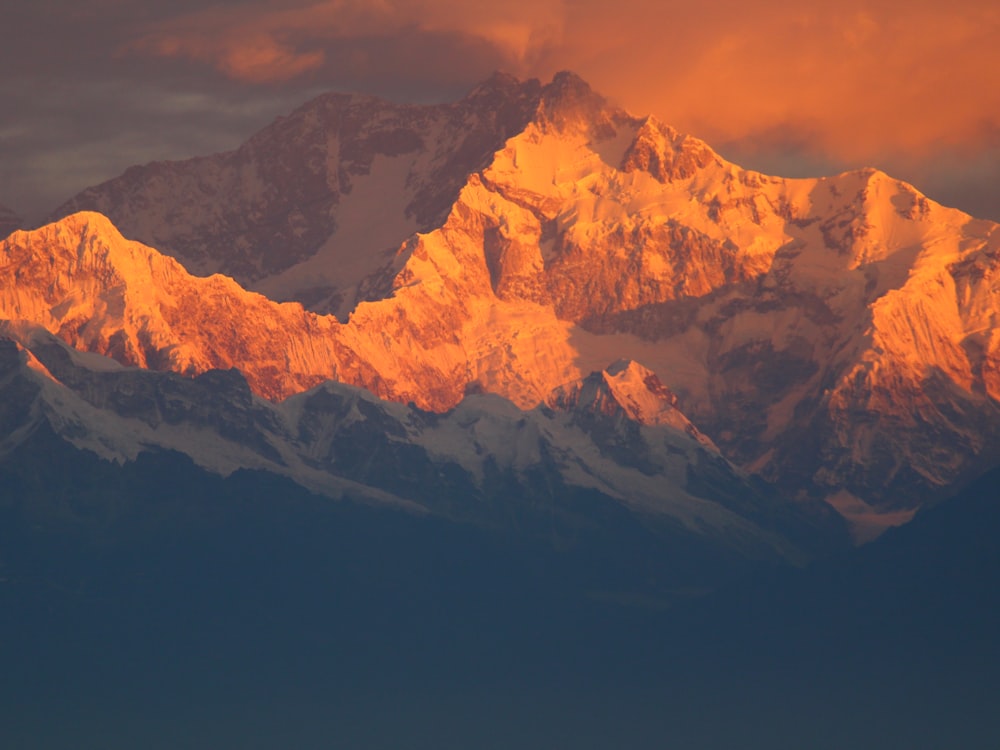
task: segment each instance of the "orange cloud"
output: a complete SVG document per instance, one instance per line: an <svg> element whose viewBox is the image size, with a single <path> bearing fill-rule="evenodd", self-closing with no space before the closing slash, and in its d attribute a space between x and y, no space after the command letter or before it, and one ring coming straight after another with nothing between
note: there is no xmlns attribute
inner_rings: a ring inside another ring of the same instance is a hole
<svg viewBox="0 0 1000 750"><path fill-rule="evenodd" d="M381 69L395 67L404 75L437 53L435 40L446 34L492 50L493 58L513 73L548 77L558 69L572 69L636 113L654 112L683 129L715 141L749 140L786 129L809 134L813 148L841 159L863 161L882 154L915 153L976 142L982 132L994 132L1000 119L1000 88L995 82L1000 63L1000 10L980 0L956 0L946 5L924 0L882 0L788 5L777 0L650 4L642 0L498 0L490 4L451 0L329 0L297 5L286 0L262 0L254 4L212 8L179 16L146 30L129 49L140 54L186 58L210 64L231 78L259 82L285 81L309 74L321 76L350 59L343 47L359 40L384 39L377 53L390 58ZM464 59L453 60L454 80L482 73ZM442 67L426 64L427 75L440 75ZM395 59L393 46L406 47Z"/></svg>
<svg viewBox="0 0 1000 750"><path fill-rule="evenodd" d="M265 34L251 33L215 41L199 36L185 38L168 36L145 40L141 46L148 52L164 57L184 57L212 64L231 78L257 83L265 83L285 81L322 66L326 55L321 51L300 52L293 47Z"/></svg>
<svg viewBox="0 0 1000 750"><path fill-rule="evenodd" d="M784 3L716 3L671 19L670 12L657 12L659 23L638 25L638 37L626 33L614 12L587 23L616 29L615 43L594 57L601 35L586 27L578 37L587 42L584 48L567 50L582 74L600 88L612 89L630 109L659 112L678 126L713 140L732 140L790 125L814 134L820 148L844 159L864 159L885 152L915 152L975 140L984 127L1000 121L1000 88L996 84L996 71L1000 69L1000 11L975 0L958 0L945 6L884 0L876 3L823 5L789 11ZM567 30L567 39L576 39L575 29ZM604 4L594 2L597 13Z"/></svg>

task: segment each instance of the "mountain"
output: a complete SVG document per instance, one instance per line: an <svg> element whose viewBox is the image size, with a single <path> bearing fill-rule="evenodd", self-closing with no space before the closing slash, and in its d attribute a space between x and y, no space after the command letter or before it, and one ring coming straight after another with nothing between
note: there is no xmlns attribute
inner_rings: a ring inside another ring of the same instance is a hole
<svg viewBox="0 0 1000 750"><path fill-rule="evenodd" d="M542 87L537 81L524 84L498 73L457 103L434 106L397 105L370 96L334 94L322 95L261 131L236 151L179 162L159 162L129 169L121 177L82 192L55 211L54 219L87 209L109 216L123 232L181 260L188 269L197 274L223 273L276 300L297 300L318 312L337 312L343 320L358 302L381 292L394 274L396 249L409 235L440 227L469 175L487 166L496 150L527 125L539 102Z"/></svg>
<svg viewBox="0 0 1000 750"><path fill-rule="evenodd" d="M14 212L10 209L0 204L0 239L4 238L21 227L23 223L21 218Z"/></svg>
<svg viewBox="0 0 1000 750"><path fill-rule="evenodd" d="M508 747L995 748L1000 731L994 699L1000 688L998 514L997 225L945 208L875 169L812 180L786 180L739 169L698 140L611 106L576 77L563 73L548 85L496 76L457 104L406 108L363 97L321 96L232 154L137 168L78 197L87 209L0 241L0 656L0 745L12 747ZM856 550L834 505L862 539L912 516L913 521Z"/></svg>
<svg viewBox="0 0 1000 750"><path fill-rule="evenodd" d="M41 433L117 466L135 462L143 454L168 452L185 456L203 471L226 477L239 470L265 472L286 478L318 495L437 515L457 522L507 529L514 519L529 529L536 520L555 517L568 527L591 524L594 511L637 518L655 536L683 540L744 559L804 559L837 542L838 532L830 511L785 502L753 485L674 409L655 386L656 377L633 363L592 377L618 382L624 372L638 379L641 395L633 382L625 406L617 406L624 387L608 393L601 409L581 402L568 412L541 407L525 412L497 396L471 395L449 412L438 414L378 399L365 390L330 381L275 405L254 395L237 370L212 370L193 378L121 366L100 356L77 352L41 328L6 323L2 391L4 438L0 455L12 455ZM637 397L643 401L650 420L633 411Z"/></svg>
<svg viewBox="0 0 1000 750"><path fill-rule="evenodd" d="M267 324L253 327L253 343L218 310L202 318L181 346L169 335L147 344L126 329L120 359L163 367L184 372L239 365L256 392L276 399L330 377L370 389L381 397L439 411L454 407L466 392L492 391L530 409L562 384L579 380L620 357L644 363L666 382L684 413L735 463L791 493L827 499L862 522L880 515L894 523L1000 460L996 318L992 288L1000 237L995 224L940 206L907 185L871 168L820 179L783 179L741 169L714 153L708 145L649 117L635 117L610 105L573 74L563 73L546 85L496 76L456 104L406 108L366 98L323 96L268 128L234 153L138 168L81 194L55 214L86 207L104 210L130 236L162 247L199 272L224 269L259 291L337 313L341 321L254 302ZM76 332L43 311L63 309L46 280L44 308L27 315L80 347L115 353L116 322L95 340L91 323ZM75 249L74 235L91 219L66 218L65 240L56 240L50 227L16 241L22 268L38 264L53 241ZM328 288L335 277L345 281L329 296L316 296L294 279ZM316 197L324 217L309 219L301 189ZM139 314L139 329L168 314L164 306ZM102 225L97 242L118 243L117 233ZM191 301L211 306L216 296L197 293ZM410 145L389 147L389 131ZM25 316L7 303L4 317ZM298 226L295 242L283 228Z"/></svg>
<svg viewBox="0 0 1000 750"><path fill-rule="evenodd" d="M337 321L307 313L297 304L278 305L259 295L246 293L230 278L218 275L205 279L190 276L179 263L142 245L125 241L106 218L98 214L81 214L31 233L15 233L6 241L0 267L3 319L36 322L83 350L107 354L124 364L191 374L234 367L237 361L258 394L278 399L306 389L332 376L347 380L337 367L343 355L332 340Z"/></svg>
<svg viewBox="0 0 1000 750"><path fill-rule="evenodd" d="M707 560L689 546L643 536L628 516L590 505L591 524L572 527L551 516L543 544L523 527L512 533L361 502L331 502L269 472L237 470L226 478L200 469L183 453L148 450L121 464L102 460L42 426L0 458L0 631L6 679L0 681L0 741L5 747L202 748L225 746L423 748L662 748L664 739L691 748L886 748L991 750L1000 734L995 697L1000 686L1000 559L995 541L1000 530L995 471L948 501L876 541L800 569L759 570L711 593L671 589L678 579L704 586ZM3 427L25 395L25 378L51 382L22 348L8 341L0 350ZM177 389L228 392L198 379L129 370L129 376L173 383ZM95 369L97 359L60 348ZM214 373L211 378L237 384L234 374Z"/></svg>

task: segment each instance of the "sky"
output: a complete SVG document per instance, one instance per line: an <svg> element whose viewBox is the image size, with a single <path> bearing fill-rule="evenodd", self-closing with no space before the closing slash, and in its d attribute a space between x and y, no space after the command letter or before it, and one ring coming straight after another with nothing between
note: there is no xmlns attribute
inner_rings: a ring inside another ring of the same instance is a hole
<svg viewBox="0 0 1000 750"><path fill-rule="evenodd" d="M0 201L34 223L82 188L116 176L131 165L233 149L255 131L325 90L364 92L399 101L428 103L456 99L495 70L548 81L556 71L572 69L608 98L637 115L651 114L705 140L725 157L741 165L782 176L818 176L871 165L910 182L932 198L982 217L1000 220L1000 10L1000 5L982 0L889 0L785 3L778 0L685 2L634 0L252 0L36 0L7 5L0 30Z"/></svg>

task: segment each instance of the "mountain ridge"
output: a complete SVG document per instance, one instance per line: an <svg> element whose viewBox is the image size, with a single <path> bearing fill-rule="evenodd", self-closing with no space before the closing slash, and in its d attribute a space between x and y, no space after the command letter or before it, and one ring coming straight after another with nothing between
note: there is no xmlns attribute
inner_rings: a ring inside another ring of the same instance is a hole
<svg viewBox="0 0 1000 750"><path fill-rule="evenodd" d="M527 123L465 177L441 225L397 238L396 249L336 257L323 251L282 273L344 272L359 290L344 323L320 326L335 342L300 383L274 388L272 398L330 377L364 386L380 396L441 411L458 403L466 392L496 392L526 408L542 402L555 386L577 380L623 356L644 363L667 383L685 414L733 461L791 492L828 498L843 490L886 511L906 510L945 494L950 484L1000 461L997 451L999 341L991 288L1000 240L996 225L938 205L908 185L870 168L818 179L783 179L741 169L718 156L705 144L648 118L634 117L609 105L577 77L564 73L546 85L497 77L455 105L440 105L444 114L512 100ZM255 359L247 352L210 363L217 367L241 366L254 384ZM392 186L373 158L370 188ZM119 196L114 181L83 195ZM144 183L140 169L126 183L138 190ZM365 133L383 132L373 120ZM255 136L270 142L274 129ZM414 159L432 158L419 148Z"/></svg>
<svg viewBox="0 0 1000 750"><path fill-rule="evenodd" d="M7 456L41 427L77 449L119 465L136 461L141 454L168 451L188 456L200 468L224 477L238 470L264 471L287 478L318 495L435 514L474 525L494 525L521 506L532 513L565 506L563 513L584 513L589 502L617 505L656 527L664 524L677 534L740 550L751 557L787 557L800 560L815 553L803 539L837 534L820 530L832 520L762 494L708 442L670 424L645 424L582 407L569 414L542 407L525 412L495 395L471 395L449 412L438 414L378 399L365 390L329 381L276 405L253 395L245 378L237 370L211 370L194 378L121 366L94 355L78 353L48 332L34 326L3 324L0 364L4 433L0 453ZM513 494L497 500L498 486Z"/></svg>

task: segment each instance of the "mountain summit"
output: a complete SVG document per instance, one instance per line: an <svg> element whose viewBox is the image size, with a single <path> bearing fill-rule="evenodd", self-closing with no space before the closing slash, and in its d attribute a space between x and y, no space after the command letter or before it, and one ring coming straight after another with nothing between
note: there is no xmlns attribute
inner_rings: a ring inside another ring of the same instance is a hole
<svg viewBox="0 0 1000 750"><path fill-rule="evenodd" d="M496 74L456 103L432 106L400 105L363 95L324 94L263 129L235 151L178 162L160 162L129 169L122 176L78 194L54 213L56 219L80 210L98 211L110 217L126 236L140 240L182 261L193 273L223 273L278 300L297 300L319 312L336 312L343 318L393 271L396 250L407 236L440 227L469 175L487 166L494 152L526 126L541 105L542 85Z"/></svg>
<svg viewBox="0 0 1000 750"><path fill-rule="evenodd" d="M571 73L544 84L496 75L456 103L407 107L360 96L323 95L270 126L232 153L135 168L76 197L60 210L99 209L129 236L177 257L191 273L225 272L264 296L304 304L280 306L226 281L185 278L191 309L120 292L134 282L125 276L52 270L52 241L68 259L80 244L79 217L8 239L3 247L10 276L2 315L33 318L75 345L138 361L129 351L159 351L146 365L194 372L209 367L240 367L257 393L277 399L330 377L368 388L381 397L440 411L455 407L467 392L493 392L531 409L562 384L579 381L621 357L643 363L669 386L681 411L732 461L790 492L895 513L947 494L953 483L1000 462L1000 351L994 290L1000 247L997 225L936 204L911 186L870 168L818 179L784 179L742 169L718 156L707 144L648 117L636 117L612 106ZM175 314L198 325L182 337L153 337L154 323ZM86 323L66 324L68 312L103 294L108 303L88 311ZM111 341L134 342L117 353Z"/></svg>
<svg viewBox="0 0 1000 750"><path fill-rule="evenodd" d="M668 425L684 432L705 445L715 450L714 445L676 408L678 399L660 380L657 375L640 364L629 360L617 360L600 373L592 373L579 382L557 388L545 401L556 409L631 421L644 425Z"/></svg>

